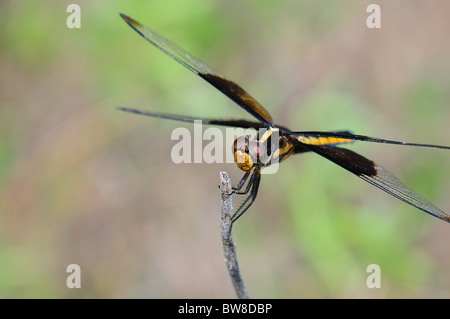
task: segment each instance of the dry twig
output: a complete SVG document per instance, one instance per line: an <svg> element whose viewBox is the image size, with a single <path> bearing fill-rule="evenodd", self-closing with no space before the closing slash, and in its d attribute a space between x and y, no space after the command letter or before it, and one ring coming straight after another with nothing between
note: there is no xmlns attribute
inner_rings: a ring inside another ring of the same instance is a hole
<svg viewBox="0 0 450 319"><path fill-rule="evenodd" d="M231 215L232 209L232 192L231 181L226 172L220 172L220 182L221 202L220 207L221 211L220 216L220 224L219 222L220 233L223 245L225 260L234 288L239 299L245 299L249 298L247 292L244 282L241 276L237 261L235 246L232 239L231 229L232 229Z"/></svg>

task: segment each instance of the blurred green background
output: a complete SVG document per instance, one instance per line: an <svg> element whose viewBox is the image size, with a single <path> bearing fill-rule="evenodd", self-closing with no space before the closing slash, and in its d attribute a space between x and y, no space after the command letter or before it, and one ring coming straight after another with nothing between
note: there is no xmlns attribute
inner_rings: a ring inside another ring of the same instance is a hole
<svg viewBox="0 0 450 319"><path fill-rule="evenodd" d="M296 130L351 130L356 133L420 143L450 144L450 51L449 1L377 1L381 6L382 29L372 30L366 27L368 1L210 1L77 1L81 8L81 29L66 28L66 8L71 1L0 1L0 298L235 298L225 264L218 230L219 204L219 170L227 170L236 184L242 173L232 164L175 164L170 161L171 133L180 123L136 116L115 110L116 105L195 116L251 119L248 115L219 92L144 41L118 16L121 11L169 38L244 87L271 112L276 122ZM275 175L264 175L256 203L233 229L242 274L251 298L450 298L450 238L449 225L389 196L328 161L312 154L306 154L288 159ZM446 212L450 212L450 155L448 151L363 143L348 146L377 162ZM81 266L81 289L66 288L66 266L73 263ZM366 285L368 264L381 266L381 289L369 289Z"/></svg>

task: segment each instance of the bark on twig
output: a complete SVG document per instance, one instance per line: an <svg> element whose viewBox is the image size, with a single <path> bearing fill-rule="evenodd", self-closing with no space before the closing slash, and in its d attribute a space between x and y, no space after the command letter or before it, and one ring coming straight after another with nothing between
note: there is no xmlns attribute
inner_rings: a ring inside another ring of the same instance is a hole
<svg viewBox="0 0 450 319"><path fill-rule="evenodd" d="M232 192L231 181L226 172L220 172L220 186L221 198L220 211L221 209L219 228L223 246L225 261L234 287L238 298L243 299L249 298L247 292L244 282L241 276L237 261L235 246L232 239L231 229L232 227L231 219L232 207Z"/></svg>

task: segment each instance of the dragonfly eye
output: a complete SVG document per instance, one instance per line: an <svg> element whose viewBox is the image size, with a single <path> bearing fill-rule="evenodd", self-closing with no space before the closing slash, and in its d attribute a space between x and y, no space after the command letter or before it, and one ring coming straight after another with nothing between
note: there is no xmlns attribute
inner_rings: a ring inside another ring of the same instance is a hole
<svg viewBox="0 0 450 319"><path fill-rule="evenodd" d="M239 151L247 153L249 152L249 144L251 140L249 136L248 135L246 136L241 136L235 139L233 146L233 149L234 153L239 150Z"/></svg>
<svg viewBox="0 0 450 319"><path fill-rule="evenodd" d="M265 144L257 140L253 140L251 141L250 141L248 146L249 152L249 154L252 158L253 162L258 163L264 163L267 158L267 152Z"/></svg>

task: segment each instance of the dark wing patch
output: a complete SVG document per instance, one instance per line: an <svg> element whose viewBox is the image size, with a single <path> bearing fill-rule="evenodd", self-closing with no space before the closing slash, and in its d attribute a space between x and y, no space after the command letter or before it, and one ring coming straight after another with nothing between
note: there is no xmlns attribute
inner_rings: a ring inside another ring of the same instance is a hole
<svg viewBox="0 0 450 319"><path fill-rule="evenodd" d="M145 39L167 55L188 69L197 74L219 90L260 121L267 127L272 125L272 119L268 111L243 89L239 85L232 81L227 79L221 74L203 62L193 56L176 44L158 34L131 18L123 14L120 14L124 21Z"/></svg>
<svg viewBox="0 0 450 319"><path fill-rule="evenodd" d="M450 223L450 216L445 213L423 197L413 191L397 178L383 168L372 161L350 150L337 147L309 145L304 145L304 147L328 159L356 175L362 179L391 195L431 215Z"/></svg>
<svg viewBox="0 0 450 319"><path fill-rule="evenodd" d="M201 77L218 89L223 93L248 112L260 121L270 126L273 124L273 120L271 116L267 110L262 106L251 96L247 92L234 82L214 74L199 74Z"/></svg>

